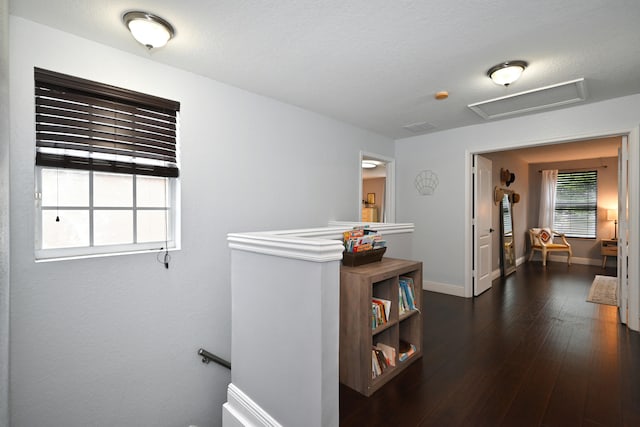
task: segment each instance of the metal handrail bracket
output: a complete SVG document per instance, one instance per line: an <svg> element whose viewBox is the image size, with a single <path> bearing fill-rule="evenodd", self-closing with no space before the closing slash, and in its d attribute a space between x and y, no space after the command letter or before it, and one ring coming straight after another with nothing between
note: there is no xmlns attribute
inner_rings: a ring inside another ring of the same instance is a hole
<svg viewBox="0 0 640 427"><path fill-rule="evenodd" d="M231 369L231 364L230 362L219 357L209 352L202 348L201 347L198 351L198 355L202 357L202 362L207 364L212 361L216 363L229 369Z"/></svg>

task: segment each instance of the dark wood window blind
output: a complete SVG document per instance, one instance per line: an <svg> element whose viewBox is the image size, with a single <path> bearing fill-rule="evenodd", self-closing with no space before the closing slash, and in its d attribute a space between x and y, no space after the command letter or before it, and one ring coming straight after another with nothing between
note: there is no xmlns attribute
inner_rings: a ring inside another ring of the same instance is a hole
<svg viewBox="0 0 640 427"><path fill-rule="evenodd" d="M41 166L167 177L179 177L177 156L177 119L181 103L42 69L34 68L35 88L36 122L36 165Z"/></svg>
<svg viewBox="0 0 640 427"><path fill-rule="evenodd" d="M569 237L596 238L597 212L597 171L582 171L580 172L559 172L557 180L555 213L554 211L554 229L559 232L564 233Z"/></svg>

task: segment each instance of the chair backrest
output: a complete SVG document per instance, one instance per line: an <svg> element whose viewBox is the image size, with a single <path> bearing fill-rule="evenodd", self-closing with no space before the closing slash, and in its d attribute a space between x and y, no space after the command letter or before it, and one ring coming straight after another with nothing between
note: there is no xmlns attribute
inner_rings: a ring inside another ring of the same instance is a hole
<svg viewBox="0 0 640 427"><path fill-rule="evenodd" d="M533 246L541 246L552 241L553 237L553 232L548 228L530 228L529 232L531 244Z"/></svg>

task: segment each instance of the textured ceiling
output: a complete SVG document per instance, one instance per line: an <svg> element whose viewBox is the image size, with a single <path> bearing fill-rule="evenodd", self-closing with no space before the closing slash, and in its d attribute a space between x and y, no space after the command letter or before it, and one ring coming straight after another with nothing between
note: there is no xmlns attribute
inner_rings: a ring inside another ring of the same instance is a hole
<svg viewBox="0 0 640 427"><path fill-rule="evenodd" d="M465 106L473 103L582 77L586 79L588 94L587 103L640 92L640 0L460 0L456 1L414 0L300 0L296 1L222 0L129 0L11 0L9 13L138 55L194 72L247 90L281 100L393 138L413 136L402 126L427 121L434 131L486 122ZM140 9L162 16L175 26L178 35L164 48L149 53L132 39L120 20L124 11ZM487 69L500 61L522 59L531 63L522 78L508 88L496 86L485 75ZM433 95L439 90L449 90L449 99L437 102Z"/></svg>
<svg viewBox="0 0 640 427"><path fill-rule="evenodd" d="M508 151L525 162L530 164L592 159L600 159L618 156L618 148L621 143L621 137L609 137L589 140L547 145L511 150Z"/></svg>

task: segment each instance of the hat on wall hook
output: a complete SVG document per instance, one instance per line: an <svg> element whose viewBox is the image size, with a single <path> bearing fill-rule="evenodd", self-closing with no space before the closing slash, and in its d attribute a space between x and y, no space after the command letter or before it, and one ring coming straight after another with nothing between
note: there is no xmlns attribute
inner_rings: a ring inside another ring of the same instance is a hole
<svg viewBox="0 0 640 427"><path fill-rule="evenodd" d="M420 195L432 195L437 187L439 183L438 175L434 172L430 170L424 170L419 172L415 178L414 183L417 190Z"/></svg>
<svg viewBox="0 0 640 427"><path fill-rule="evenodd" d="M500 181L508 187L515 181L515 174L510 172L508 169L505 169L501 168L500 173Z"/></svg>

